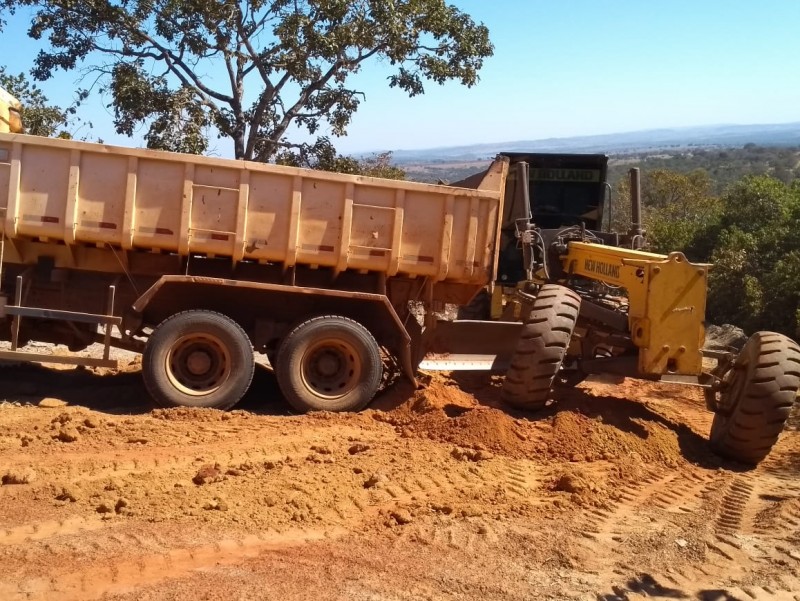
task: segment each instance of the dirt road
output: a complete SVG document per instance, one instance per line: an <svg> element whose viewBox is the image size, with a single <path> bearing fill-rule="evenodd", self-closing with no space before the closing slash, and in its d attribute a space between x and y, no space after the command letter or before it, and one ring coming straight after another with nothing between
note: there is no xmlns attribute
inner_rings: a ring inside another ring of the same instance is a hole
<svg viewBox="0 0 800 601"><path fill-rule="evenodd" d="M105 375L31 367L2 370L0 422L0 599L287 599L401 600L406 599L787 599L800 600L800 431L788 431L767 461L755 470L743 470L712 455L705 444L710 421L699 394L686 389L627 381L620 384L593 383L559 394L558 404L535 416L499 409L498 383L483 376L435 379L416 392L400 383L361 414L289 416L270 372L261 368L241 410L230 412L152 409L134 364L122 373Z"/></svg>

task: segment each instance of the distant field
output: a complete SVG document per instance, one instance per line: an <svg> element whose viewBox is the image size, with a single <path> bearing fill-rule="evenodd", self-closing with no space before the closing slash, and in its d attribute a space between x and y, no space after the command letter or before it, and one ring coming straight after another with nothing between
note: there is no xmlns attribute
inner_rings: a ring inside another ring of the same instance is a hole
<svg viewBox="0 0 800 601"><path fill-rule="evenodd" d="M739 147L697 148L676 150L666 149L632 153L609 153L609 181L613 184L626 174L631 167L639 167L646 171L664 169L685 173L699 169L707 171L720 193L727 185L748 175L770 175L787 183L800 178L800 147L771 147L748 144ZM405 170L409 180L432 183L441 182L449 183L461 180L486 168L491 161L488 157L482 160L422 160L406 163L399 160L399 166Z"/></svg>
<svg viewBox="0 0 800 601"><path fill-rule="evenodd" d="M489 159L484 160L441 162L406 164L400 166L406 171L408 179L421 182L434 183L441 181L447 183L458 181L468 176L479 172L487 168L490 163Z"/></svg>

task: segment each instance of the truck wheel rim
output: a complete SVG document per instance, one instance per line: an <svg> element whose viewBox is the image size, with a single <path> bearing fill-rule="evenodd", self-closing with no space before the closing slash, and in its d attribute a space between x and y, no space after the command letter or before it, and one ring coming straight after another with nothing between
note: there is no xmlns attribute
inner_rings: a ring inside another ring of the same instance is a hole
<svg viewBox="0 0 800 601"><path fill-rule="evenodd" d="M355 347L348 342L340 339L326 339L318 342L309 347L304 354L301 364L301 375L304 386L315 395L322 398L331 400L338 399L346 395L356 387L360 379L362 369L360 357Z"/></svg>
<svg viewBox="0 0 800 601"><path fill-rule="evenodd" d="M192 334L180 338L172 346L166 358L166 372L171 384L183 393L193 396L203 396L211 394L218 390L230 376L232 368L230 354L225 344L218 338L209 334Z"/></svg>

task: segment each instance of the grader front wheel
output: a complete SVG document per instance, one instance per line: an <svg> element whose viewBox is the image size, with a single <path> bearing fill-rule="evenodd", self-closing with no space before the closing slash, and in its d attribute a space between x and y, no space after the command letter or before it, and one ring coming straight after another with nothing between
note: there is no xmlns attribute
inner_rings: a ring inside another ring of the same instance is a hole
<svg viewBox="0 0 800 601"><path fill-rule="evenodd" d="M502 390L502 399L509 404L524 409L535 410L544 407L567 352L579 313L581 300L577 294L569 289L558 285L545 285L541 289L523 326Z"/></svg>
<svg viewBox="0 0 800 601"><path fill-rule="evenodd" d="M734 460L753 465L758 463L766 457L776 442L786 423L800 387L800 347L784 335L771 332L757 332L750 338L742 349L732 367L724 377L710 434L711 447L721 455Z"/></svg>

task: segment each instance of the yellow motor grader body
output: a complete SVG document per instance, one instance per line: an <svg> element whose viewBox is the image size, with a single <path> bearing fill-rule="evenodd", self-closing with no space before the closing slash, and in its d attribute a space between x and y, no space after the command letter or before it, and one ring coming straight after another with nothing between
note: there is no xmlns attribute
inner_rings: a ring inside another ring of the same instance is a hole
<svg viewBox="0 0 800 601"><path fill-rule="evenodd" d="M704 319L706 302L708 265L690 263L682 253L674 252L667 256L635 250L589 243L570 242L567 254L562 257L565 271L571 276L580 276L624 288L628 294L628 324L631 340L639 349L638 373L647 376L674 374L699 376L702 371L702 349L705 337Z"/></svg>
<svg viewBox="0 0 800 601"><path fill-rule="evenodd" d="M667 255L644 252L639 169L631 169L631 228L625 233L610 232L612 206L605 179L608 157L599 155L535 154L512 154L501 231L499 268L491 291L478 296L459 313L461 321L438 325L439 333L432 336L436 360L423 362L423 368L504 370L501 398L510 405L525 410L539 410L558 398L557 388L576 385L588 376L604 374L701 386L708 408L715 413L710 438L714 450L726 457L753 464L763 460L779 437L800 388L800 346L784 335L772 332L755 332L741 349L705 347L705 315L709 265L692 263L679 251Z"/></svg>

